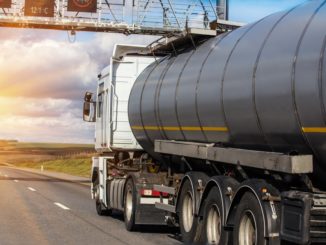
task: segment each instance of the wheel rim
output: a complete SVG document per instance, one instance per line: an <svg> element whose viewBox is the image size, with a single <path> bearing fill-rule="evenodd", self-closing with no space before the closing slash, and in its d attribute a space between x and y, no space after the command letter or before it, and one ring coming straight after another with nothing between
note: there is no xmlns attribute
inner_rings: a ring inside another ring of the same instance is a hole
<svg viewBox="0 0 326 245"><path fill-rule="evenodd" d="M127 219L130 220L132 215L132 211L133 205L132 200L133 202L132 198L133 199L132 191L130 187L129 186L126 194L126 204L125 202L126 209L126 213L125 211Z"/></svg>
<svg viewBox="0 0 326 245"><path fill-rule="evenodd" d="M187 192L183 200L182 216L184 229L187 233L188 232L191 230L193 222L193 201L192 196L190 192Z"/></svg>
<svg viewBox="0 0 326 245"><path fill-rule="evenodd" d="M239 231L239 238L238 236L239 241L239 245L257 245L257 229L255 217L251 211L247 210L243 215L240 222Z"/></svg>
<svg viewBox="0 0 326 245"><path fill-rule="evenodd" d="M101 208L100 193L99 186L96 187L95 196L95 200L97 212L100 213L102 211Z"/></svg>
<svg viewBox="0 0 326 245"><path fill-rule="evenodd" d="M208 244L219 244L221 235L221 218L219 210L216 204L215 204L211 206L208 213L206 226L207 236L207 240Z"/></svg>
<svg viewBox="0 0 326 245"><path fill-rule="evenodd" d="M95 190L94 197L96 202L99 202L99 186L97 185Z"/></svg>

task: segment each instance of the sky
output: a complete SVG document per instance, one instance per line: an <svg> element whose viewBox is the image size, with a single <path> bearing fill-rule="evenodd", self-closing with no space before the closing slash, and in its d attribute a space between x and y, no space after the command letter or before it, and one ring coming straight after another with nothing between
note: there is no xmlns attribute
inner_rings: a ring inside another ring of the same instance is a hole
<svg viewBox="0 0 326 245"><path fill-rule="evenodd" d="M230 0L230 19L236 21L248 23L258 20L272 13L283 10L287 9L307 1L305 0Z"/></svg>
<svg viewBox="0 0 326 245"><path fill-rule="evenodd" d="M70 43L67 32L59 31L4 28L0 28L0 139L14 139L24 142L50 142L73 143L94 143L94 124L83 122L82 117L82 104L85 91L95 91L97 74L107 65L115 43L147 44L156 38L152 36L131 35L127 36L118 34L77 32L76 42ZM303 0L230 0L230 20L248 23L259 19L271 13L292 7L305 1Z"/></svg>

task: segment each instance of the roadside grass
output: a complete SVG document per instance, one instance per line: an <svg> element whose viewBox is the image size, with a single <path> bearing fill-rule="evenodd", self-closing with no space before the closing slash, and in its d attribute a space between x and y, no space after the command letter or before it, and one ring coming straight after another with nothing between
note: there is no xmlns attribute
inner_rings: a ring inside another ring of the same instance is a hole
<svg viewBox="0 0 326 245"><path fill-rule="evenodd" d="M45 170L57 172L61 172L77 176L90 177L91 163L91 157L95 155L94 145L90 144L59 143L50 143L26 142L8 141L0 140L0 158L0 162L12 164L18 167L23 167L37 169L41 169L41 166Z"/></svg>
<svg viewBox="0 0 326 245"><path fill-rule="evenodd" d="M82 158L73 158L61 159L49 160L37 162L25 162L15 163L14 165L19 167L23 167L37 169L41 169L42 165L44 170L49 171L60 172L69 174L77 176L88 177L90 177L91 167L91 157L87 157Z"/></svg>
<svg viewBox="0 0 326 245"><path fill-rule="evenodd" d="M35 143L23 142L19 142L15 144L16 149L36 148L55 149L77 148L86 149L94 149L94 145L90 144L76 144L70 143L72 144L66 143Z"/></svg>

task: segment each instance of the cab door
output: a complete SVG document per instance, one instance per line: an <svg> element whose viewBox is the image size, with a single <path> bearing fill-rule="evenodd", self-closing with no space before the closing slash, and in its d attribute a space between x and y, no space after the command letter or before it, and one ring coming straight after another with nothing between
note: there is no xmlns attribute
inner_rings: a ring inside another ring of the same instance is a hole
<svg viewBox="0 0 326 245"><path fill-rule="evenodd" d="M97 97L96 122L96 127L95 138L96 136L95 148L99 150L104 151L108 148L107 141L108 143L107 125L110 123L106 120L108 120L110 114L109 97L110 92L108 87L107 89L104 82L103 82L99 84L98 89Z"/></svg>

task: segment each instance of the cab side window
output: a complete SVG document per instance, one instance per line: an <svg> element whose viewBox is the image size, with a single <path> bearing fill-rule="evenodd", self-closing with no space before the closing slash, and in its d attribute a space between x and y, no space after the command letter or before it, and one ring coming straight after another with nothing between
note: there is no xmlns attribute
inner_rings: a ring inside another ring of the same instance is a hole
<svg viewBox="0 0 326 245"><path fill-rule="evenodd" d="M97 117L100 118L102 117L103 113L103 93L100 93L98 96L97 102L98 104Z"/></svg>

